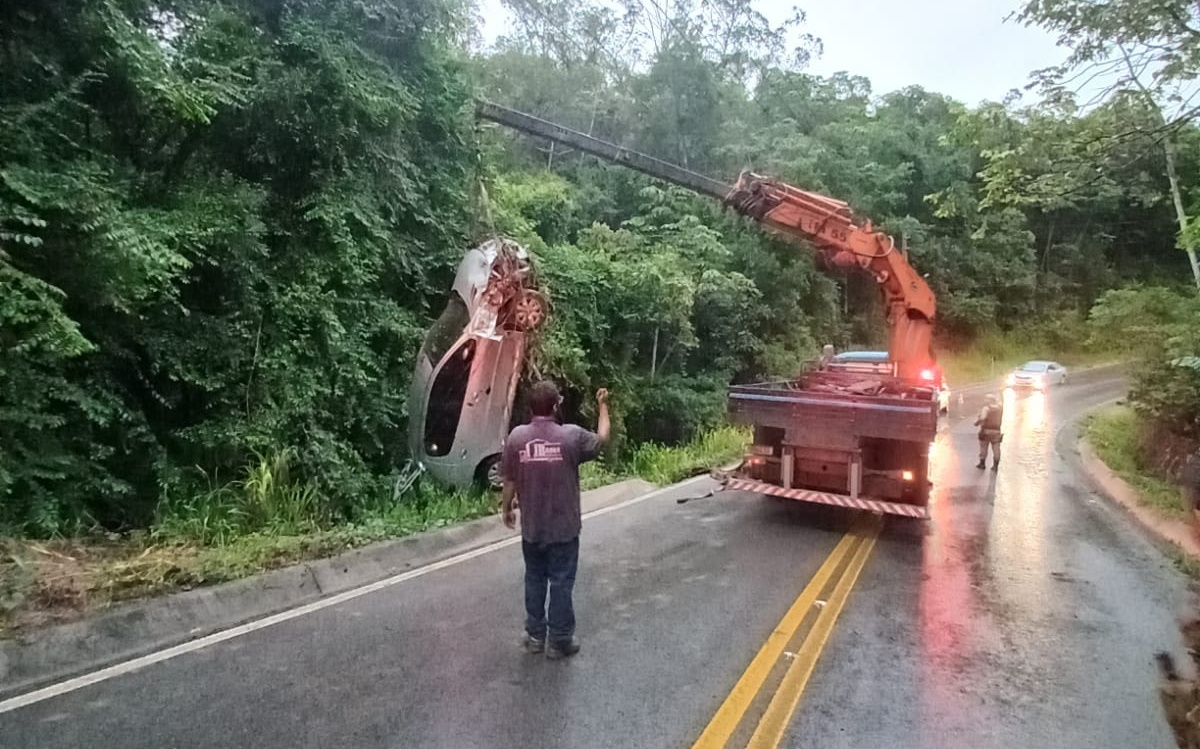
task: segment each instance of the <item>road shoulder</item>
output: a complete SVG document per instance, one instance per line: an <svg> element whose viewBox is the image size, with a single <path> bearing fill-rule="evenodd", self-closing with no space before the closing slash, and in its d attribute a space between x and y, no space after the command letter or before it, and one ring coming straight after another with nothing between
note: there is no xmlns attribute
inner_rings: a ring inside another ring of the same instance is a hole
<svg viewBox="0 0 1200 749"><path fill-rule="evenodd" d="M1160 545L1184 554L1195 561L1200 561L1200 539L1191 525L1185 520L1168 517L1148 506L1142 499L1140 492L1105 464L1087 440L1082 424L1088 416L1111 404L1104 404L1084 414L1072 425L1074 442L1078 452L1079 468L1093 487L1112 504L1116 506L1142 530Z"/></svg>
<svg viewBox="0 0 1200 749"><path fill-rule="evenodd" d="M122 604L81 619L27 633L15 639L0 641L0 699L30 691L43 685L195 639L266 616L460 555L517 535L492 516L445 528L378 543L321 560L311 561L231 582ZM652 492L657 487L641 479L630 479L583 493L582 511L593 512Z"/></svg>

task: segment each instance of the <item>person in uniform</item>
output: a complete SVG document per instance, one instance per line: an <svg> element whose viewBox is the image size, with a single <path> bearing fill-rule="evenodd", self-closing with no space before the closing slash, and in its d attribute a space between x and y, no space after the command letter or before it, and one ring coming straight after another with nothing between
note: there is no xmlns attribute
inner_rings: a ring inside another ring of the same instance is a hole
<svg viewBox="0 0 1200 749"><path fill-rule="evenodd" d="M836 353L834 345L826 344L823 348L818 362L817 369L822 370L826 369L828 365L834 361Z"/></svg>
<svg viewBox="0 0 1200 749"><path fill-rule="evenodd" d="M992 469L997 470L1001 455L1003 411L1002 403L996 395L989 393L985 405L975 423L980 429L978 436L980 449L978 469L985 469L990 448L993 460Z"/></svg>

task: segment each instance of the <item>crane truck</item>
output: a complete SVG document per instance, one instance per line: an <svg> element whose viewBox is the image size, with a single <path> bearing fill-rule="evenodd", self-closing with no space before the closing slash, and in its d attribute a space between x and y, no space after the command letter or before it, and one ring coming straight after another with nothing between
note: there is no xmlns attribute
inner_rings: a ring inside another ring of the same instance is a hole
<svg viewBox="0 0 1200 749"><path fill-rule="evenodd" d="M477 118L589 154L715 199L768 230L815 252L825 269L860 270L874 279L880 291L888 334L888 360L877 364L840 364L835 361L811 365L791 380L730 386L727 411L731 423L750 427L753 436L746 455L735 470L718 474L723 488L921 519L928 518L930 447L937 433L940 374L931 348L936 297L922 276L910 265L907 250L866 221L857 224L847 203L744 170L732 185L586 134L490 102L479 101L476 110Z"/></svg>

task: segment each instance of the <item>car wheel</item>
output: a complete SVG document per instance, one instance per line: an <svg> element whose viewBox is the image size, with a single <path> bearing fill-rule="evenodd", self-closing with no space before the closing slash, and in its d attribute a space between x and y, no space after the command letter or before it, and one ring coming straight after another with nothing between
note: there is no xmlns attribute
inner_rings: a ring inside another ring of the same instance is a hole
<svg viewBox="0 0 1200 749"><path fill-rule="evenodd" d="M494 491L500 491L503 487L503 483L500 471L501 456L497 455L487 457L481 462L477 470L476 475L477 482L483 489Z"/></svg>
<svg viewBox="0 0 1200 749"><path fill-rule="evenodd" d="M544 322L546 315L546 300L539 292L531 290L525 290L515 304L514 317L517 326L520 330L527 331L537 330Z"/></svg>

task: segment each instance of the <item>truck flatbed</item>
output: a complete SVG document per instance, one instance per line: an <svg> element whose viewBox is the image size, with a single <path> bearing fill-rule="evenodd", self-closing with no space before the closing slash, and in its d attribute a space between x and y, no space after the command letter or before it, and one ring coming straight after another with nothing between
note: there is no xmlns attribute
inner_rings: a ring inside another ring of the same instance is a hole
<svg viewBox="0 0 1200 749"><path fill-rule="evenodd" d="M912 386L879 371L811 371L799 379L732 386L729 391L728 412L731 423L753 427L754 438L748 455L734 473L724 477L724 487L816 503L918 518L927 517L929 446L936 437L938 420L937 394L932 387Z"/></svg>

